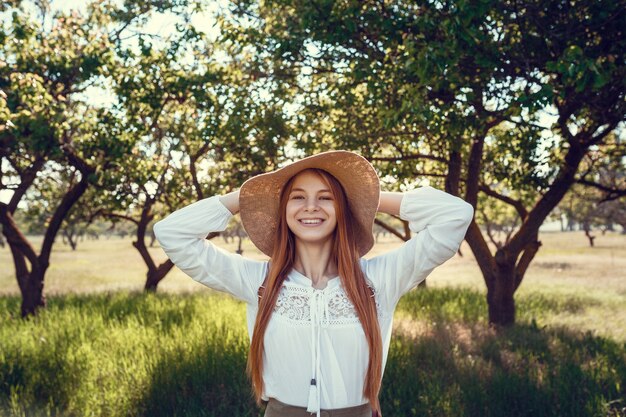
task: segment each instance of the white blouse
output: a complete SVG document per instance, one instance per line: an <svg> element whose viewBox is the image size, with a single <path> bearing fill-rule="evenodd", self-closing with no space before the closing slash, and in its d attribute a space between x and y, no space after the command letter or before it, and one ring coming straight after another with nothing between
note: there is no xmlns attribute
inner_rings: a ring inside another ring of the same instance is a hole
<svg viewBox="0 0 626 417"><path fill-rule="evenodd" d="M325 289L314 289L310 279L292 269L282 288L264 337L263 399L274 398L284 403L307 408L311 412L357 406L368 402L363 393L368 361L368 346L357 315L337 277L330 280ZM399 298L423 280L433 269L453 256L459 248L473 215L473 207L461 199L430 187L422 187L404 194L400 209L400 217L408 222L414 236L399 248L373 258L360 260L361 267L374 290L383 344L383 371L390 343L393 315ZM232 214L215 196L197 202L175 212L154 225L154 232L161 246L175 265L194 279L213 289L226 292L246 302L248 331L251 338L257 312L257 290L266 277L268 262L248 259L225 251L205 239L208 233L224 230Z"/></svg>

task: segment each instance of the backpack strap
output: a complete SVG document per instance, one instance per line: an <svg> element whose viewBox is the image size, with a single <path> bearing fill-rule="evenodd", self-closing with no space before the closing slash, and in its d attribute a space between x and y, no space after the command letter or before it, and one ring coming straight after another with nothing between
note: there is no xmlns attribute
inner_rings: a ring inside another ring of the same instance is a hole
<svg viewBox="0 0 626 417"><path fill-rule="evenodd" d="M264 294L269 276L269 273L271 262L272 261L268 262L267 272L262 284L261 285L258 289L257 292L258 300L259 302Z"/></svg>

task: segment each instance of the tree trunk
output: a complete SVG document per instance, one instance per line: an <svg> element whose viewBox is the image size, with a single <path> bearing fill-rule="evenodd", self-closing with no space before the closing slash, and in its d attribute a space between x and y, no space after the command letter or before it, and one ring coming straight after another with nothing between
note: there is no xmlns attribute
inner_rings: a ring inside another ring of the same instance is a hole
<svg viewBox="0 0 626 417"><path fill-rule="evenodd" d="M44 281L45 269L37 267L33 269L26 281L22 295L21 313L22 317L34 316L41 307L45 307L46 303L45 297L43 292L44 286Z"/></svg>
<svg viewBox="0 0 626 417"><path fill-rule="evenodd" d="M587 227L584 228L584 229L586 237L587 237L590 245L590 247L594 247L594 244L595 236L591 235L590 229Z"/></svg>
<svg viewBox="0 0 626 417"><path fill-rule="evenodd" d="M237 236L238 240L238 247L236 251L237 254L241 255L243 254L242 243L243 245L243 240L242 236Z"/></svg>
<svg viewBox="0 0 626 417"><path fill-rule="evenodd" d="M0 222L3 226L3 233L8 242L13 256L14 262L15 272L22 298L21 313L23 317L33 314L41 307L45 306L45 299L43 295L43 281L46 270L48 266L48 258L38 257L35 252L32 246L23 233L18 228L6 204L0 202ZM31 266L30 272L26 263L27 258Z"/></svg>
<svg viewBox="0 0 626 417"><path fill-rule="evenodd" d="M157 268L149 269L147 275L147 279L144 288L145 291L150 292L156 292L159 283L167 274L173 267L174 265L171 260L167 259L164 263L160 264Z"/></svg>
<svg viewBox="0 0 626 417"><path fill-rule="evenodd" d="M567 230L571 232L575 231L576 222L570 219L568 219L567 228Z"/></svg>
<svg viewBox="0 0 626 417"><path fill-rule="evenodd" d="M63 232L64 243L65 243L69 244L73 252L74 251L75 251L77 246L78 240L77 236L73 231L69 231L65 228Z"/></svg>
<svg viewBox="0 0 626 417"><path fill-rule="evenodd" d="M151 212L152 203L150 202L145 205L142 211L141 218L137 224L137 231L136 236L137 240L133 242L133 246L138 250L148 269L146 282L143 289L148 292L156 292L159 283L175 265L169 259L157 266L151 256L145 243L145 239L148 225L152 220L154 216Z"/></svg>
<svg viewBox="0 0 626 417"><path fill-rule="evenodd" d="M488 289L487 297L488 305L489 323L499 326L512 326L515 322L515 313L516 313L514 296L515 290L515 276L512 269L504 268L506 269L498 268L499 270L495 274L492 287Z"/></svg>

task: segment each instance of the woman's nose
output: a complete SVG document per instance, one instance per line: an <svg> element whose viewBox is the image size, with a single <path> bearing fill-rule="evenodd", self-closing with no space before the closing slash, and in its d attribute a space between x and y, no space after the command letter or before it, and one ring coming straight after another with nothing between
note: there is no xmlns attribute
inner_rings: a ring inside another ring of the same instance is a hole
<svg viewBox="0 0 626 417"><path fill-rule="evenodd" d="M305 210L310 211L315 211L320 208L319 207L318 202L316 198L306 199Z"/></svg>

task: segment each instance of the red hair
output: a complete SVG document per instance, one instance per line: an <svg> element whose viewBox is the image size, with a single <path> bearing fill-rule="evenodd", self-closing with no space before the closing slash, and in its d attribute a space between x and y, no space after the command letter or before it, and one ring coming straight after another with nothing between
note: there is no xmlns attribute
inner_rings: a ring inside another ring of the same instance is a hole
<svg viewBox="0 0 626 417"><path fill-rule="evenodd" d="M331 258L337 265L342 286L353 305L364 331L369 349L369 358L363 394L368 399L373 410L381 413L378 397L381 385L382 373L382 341L373 291L368 285L364 274L360 267L358 250L353 231L356 226L343 188L337 179L325 171L317 169L308 169L319 175L329 187L334 197L337 225L334 232ZM263 291L260 295L258 308L247 365L247 370L251 380L256 400L260 403L263 390L263 346L264 335L283 283L293 266L295 258L295 239L287 224L285 215L288 198L295 176L285 184L281 193L279 209L280 217L268 273Z"/></svg>

